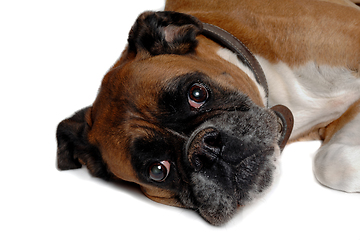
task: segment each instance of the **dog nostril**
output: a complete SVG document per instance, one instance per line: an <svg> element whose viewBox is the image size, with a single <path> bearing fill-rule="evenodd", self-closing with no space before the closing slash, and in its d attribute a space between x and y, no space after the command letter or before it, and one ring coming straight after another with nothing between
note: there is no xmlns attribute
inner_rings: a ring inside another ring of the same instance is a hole
<svg viewBox="0 0 360 240"><path fill-rule="evenodd" d="M195 171L198 171L204 168L210 168L220 157L223 146L220 132L213 128L206 128L197 133L191 141L189 147L186 151L187 151L187 159Z"/></svg>
<svg viewBox="0 0 360 240"><path fill-rule="evenodd" d="M215 153L218 154L220 153L222 146L222 142L220 134L218 131L211 131L213 132L208 132L203 138L204 147L206 147L208 148Z"/></svg>
<svg viewBox="0 0 360 240"><path fill-rule="evenodd" d="M202 169L204 161L203 157L201 156L195 156L193 160L193 166L195 170L196 171L200 171L198 170Z"/></svg>

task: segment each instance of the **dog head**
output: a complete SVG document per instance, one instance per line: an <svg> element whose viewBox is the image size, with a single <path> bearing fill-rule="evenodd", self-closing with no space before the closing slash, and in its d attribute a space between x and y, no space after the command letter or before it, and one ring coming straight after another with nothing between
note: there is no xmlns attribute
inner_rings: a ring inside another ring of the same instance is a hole
<svg viewBox="0 0 360 240"><path fill-rule="evenodd" d="M97 97L92 106L81 110L72 117L61 122L57 129L58 149L58 168L63 169L73 169L86 165L93 175L106 179L121 179L139 184L145 195L158 202L193 209L199 212L202 217L212 224L219 225L230 219L238 208L264 192L272 183L278 157L282 147L286 126L290 122L282 115L283 108L269 109L265 107L258 89L249 77L238 68L219 57L215 52L220 48L217 44L200 35L202 28L202 23L192 16L173 12L146 12L139 17L130 32L127 47L120 58L104 77Z"/></svg>

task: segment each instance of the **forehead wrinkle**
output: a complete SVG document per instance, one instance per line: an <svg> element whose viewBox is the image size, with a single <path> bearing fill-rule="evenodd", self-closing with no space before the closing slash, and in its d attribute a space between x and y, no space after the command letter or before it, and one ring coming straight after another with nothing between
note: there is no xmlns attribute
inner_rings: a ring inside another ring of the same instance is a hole
<svg viewBox="0 0 360 240"><path fill-rule="evenodd" d="M149 136L156 134L154 133L159 133L165 135L171 135L186 141L187 139L188 141L188 136L185 135L169 128L163 127L158 123L156 121L152 121L148 119L146 119L142 117L136 116L134 116L129 119L131 123L129 124L129 128L133 129L131 130L133 131L128 131L133 133L137 132L140 134L135 137L136 136L132 136L135 138L140 137L144 137L144 135Z"/></svg>

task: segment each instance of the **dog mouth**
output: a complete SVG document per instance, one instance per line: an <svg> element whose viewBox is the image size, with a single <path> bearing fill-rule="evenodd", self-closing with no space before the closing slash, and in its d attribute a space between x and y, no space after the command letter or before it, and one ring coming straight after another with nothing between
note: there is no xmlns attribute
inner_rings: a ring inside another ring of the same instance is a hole
<svg viewBox="0 0 360 240"><path fill-rule="evenodd" d="M217 226L225 223L231 219L236 213L238 209L245 206L251 201L264 195L273 181L277 169L276 164L276 159L279 154L278 147L270 148L248 157L242 160L239 166L233 168L225 164L218 164L217 169L223 169L229 173L225 174L220 173L214 174L209 174L206 170L191 174L191 193L195 201L195 210L207 221L213 225Z"/></svg>
<svg viewBox="0 0 360 240"><path fill-rule="evenodd" d="M186 197L179 198L190 207L196 210L207 221L214 225L220 225L228 221L236 212L238 208L263 195L272 184L277 167L277 159L280 154L279 140L281 136L276 118L270 111L250 111L245 114L233 113L227 113L212 119L204 123L193 132L185 146L184 173L185 182L188 183Z"/></svg>

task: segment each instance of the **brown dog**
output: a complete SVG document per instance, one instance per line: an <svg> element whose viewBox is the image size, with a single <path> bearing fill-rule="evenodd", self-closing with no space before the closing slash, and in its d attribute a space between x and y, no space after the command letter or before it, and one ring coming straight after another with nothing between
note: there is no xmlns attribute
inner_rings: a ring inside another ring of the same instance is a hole
<svg viewBox="0 0 360 240"><path fill-rule="evenodd" d="M168 0L164 12L146 12L140 15L130 32L127 47L120 58L104 77L98 96L92 106L81 110L72 117L61 122L57 129L58 149L58 166L61 170L79 168L85 164L92 175L109 180L121 179L139 184L145 195L158 202L193 209L212 224L219 225L230 219L239 207L259 196L271 185L280 153L288 139L311 138L320 139L324 142L317 155L314 164L315 175L321 183L335 189L352 192L360 191L360 79L359 75L360 53L360 10L352 3L345 0L320 1L312 0L279 0L275 1L239 0L218 1L192 0Z"/></svg>

